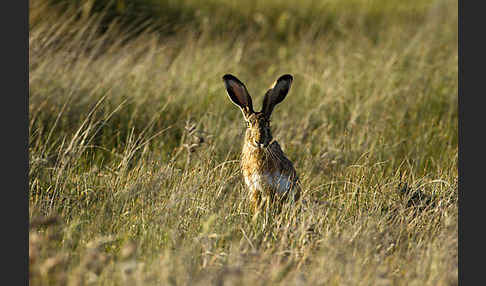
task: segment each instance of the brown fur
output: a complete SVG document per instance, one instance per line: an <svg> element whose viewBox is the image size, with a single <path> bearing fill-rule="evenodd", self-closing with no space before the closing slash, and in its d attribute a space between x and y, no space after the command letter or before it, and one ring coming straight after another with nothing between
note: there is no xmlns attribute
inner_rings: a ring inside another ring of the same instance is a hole
<svg viewBox="0 0 486 286"><path fill-rule="evenodd" d="M300 197L299 179L291 161L285 155L277 142L273 140L270 128L270 116L275 106L284 99L290 87L292 80L291 75L285 75L279 78L272 89L269 90L265 95L262 111L258 112L254 112L250 95L248 93L245 86L236 77L226 74L223 78L230 98L242 111L248 127L245 134L245 141L243 147L241 159L241 166L243 175L246 183L250 190L253 207L255 211L258 210L263 202L274 204L289 200L292 201L297 201Z"/></svg>

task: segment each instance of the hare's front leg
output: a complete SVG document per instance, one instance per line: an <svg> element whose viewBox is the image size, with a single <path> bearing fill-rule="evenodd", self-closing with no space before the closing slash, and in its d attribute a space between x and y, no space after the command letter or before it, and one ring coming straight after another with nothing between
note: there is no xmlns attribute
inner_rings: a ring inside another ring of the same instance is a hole
<svg viewBox="0 0 486 286"><path fill-rule="evenodd" d="M261 201L262 200L260 191L257 189L252 189L251 192L251 197L253 209L254 213L255 213L260 209Z"/></svg>

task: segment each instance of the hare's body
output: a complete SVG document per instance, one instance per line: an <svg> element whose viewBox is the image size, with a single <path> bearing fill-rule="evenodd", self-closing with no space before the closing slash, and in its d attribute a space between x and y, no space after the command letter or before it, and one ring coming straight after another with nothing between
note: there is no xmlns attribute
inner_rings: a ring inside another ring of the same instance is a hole
<svg viewBox="0 0 486 286"><path fill-rule="evenodd" d="M293 196L293 200L298 200L300 195L298 183L298 176L290 160L285 156L278 143L275 141L264 149L256 148L249 144L245 143L243 148L241 160L242 171L245 182L251 193L253 202L255 209L262 201L262 197L271 201L278 200L286 200L289 194Z"/></svg>
<svg viewBox="0 0 486 286"><path fill-rule="evenodd" d="M242 151L241 162L242 171L245 182L249 189L251 194L254 207L256 209L264 202L268 203L279 202L287 200L295 201L299 199L300 195L300 189L298 185L298 177L292 163L285 155L277 142L273 140L270 130L269 119L274 106L284 99L290 87L292 80L291 75L285 75L279 78L273 88L267 91L264 100L263 107L261 112L254 112L251 99L244 85L232 75L225 75L224 79L230 99L241 108L248 126L245 135L245 140Z"/></svg>

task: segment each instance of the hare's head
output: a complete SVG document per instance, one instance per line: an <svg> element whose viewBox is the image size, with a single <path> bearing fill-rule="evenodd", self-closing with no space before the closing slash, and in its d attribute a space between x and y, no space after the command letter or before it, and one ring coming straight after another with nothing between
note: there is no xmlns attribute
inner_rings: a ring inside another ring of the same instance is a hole
<svg viewBox="0 0 486 286"><path fill-rule="evenodd" d="M265 148L272 141L272 137L270 129L270 117L274 107L284 99L289 91L293 78L290 74L286 74L279 77L273 86L265 94L261 111L257 112L253 110L252 100L244 84L234 76L227 73L223 78L223 79L227 92L232 102L238 106L242 111L245 120L247 124L247 128L245 137L245 141L253 146L259 148Z"/></svg>

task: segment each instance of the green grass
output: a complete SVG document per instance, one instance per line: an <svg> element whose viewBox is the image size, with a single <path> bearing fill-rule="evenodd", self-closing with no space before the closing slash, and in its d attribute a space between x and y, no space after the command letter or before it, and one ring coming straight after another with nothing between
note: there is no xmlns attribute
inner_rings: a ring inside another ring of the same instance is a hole
<svg viewBox="0 0 486 286"><path fill-rule="evenodd" d="M230 32L234 33L251 32L253 37L258 36L270 37L274 40L299 40L293 37L304 31L315 36L324 33L342 34L346 29L357 28L369 35L374 34L390 22L398 24L423 20L424 12L435 3L430 0L412 0L404 2L392 2L384 0L355 0L343 2L336 0L317 1L313 0L301 0L298 5L288 0L269 0L265 1L251 0L240 3L236 1L208 0L203 3L197 0L90 0L84 1L74 0L36 0L60 7L63 11L67 7L73 7L78 8L77 13L79 17L86 17L97 14L102 13L102 22L107 25L115 19L127 28L145 29L150 27L167 34L172 34L189 29L201 33L209 33L213 35Z"/></svg>
<svg viewBox="0 0 486 286"><path fill-rule="evenodd" d="M133 1L131 5L151 4L150 14L138 17L135 8L127 4L115 22L105 14L91 10L83 15L76 7L59 12L42 0L30 2L29 63L29 214L31 223L29 245L29 278L31 285L418 285L457 285L457 274L458 87L457 4L453 1L409 1L405 4L389 1L303 1L298 5L284 0L236 2L210 1L204 6L198 1ZM285 208L281 215L271 220L253 216L238 165L245 126L240 111L229 101L220 77L230 72L246 83L256 108L260 109L264 92L281 73L294 74L293 88L272 115L273 134L297 169L307 201L328 200L330 207L313 203ZM152 19L148 25L133 29L140 19ZM398 191L406 184L414 191L403 194ZM419 194L431 201L415 199Z"/></svg>

